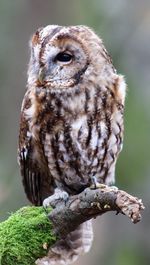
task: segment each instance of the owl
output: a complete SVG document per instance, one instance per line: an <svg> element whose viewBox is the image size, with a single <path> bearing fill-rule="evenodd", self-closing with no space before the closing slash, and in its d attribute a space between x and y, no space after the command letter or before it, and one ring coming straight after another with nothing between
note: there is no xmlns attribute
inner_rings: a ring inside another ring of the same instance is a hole
<svg viewBox="0 0 150 265"><path fill-rule="evenodd" d="M115 168L118 155L122 148L123 136L123 121L124 105L126 90L126 85L123 76L117 74L110 57L105 48L101 39L89 28L85 26L64 26L51 25L38 29L31 39L30 45L31 55L28 70L27 90L23 100L21 112L19 140L19 161L23 183L28 198L34 205L41 205L44 199L58 192L67 192L68 195L78 194L93 183L104 183L111 185L115 179ZM53 251L56 255L51 264L69 264L77 258L80 253L87 252L90 248L93 238L91 220L79 226L78 229L69 234L67 238L61 240L59 246L54 247Z"/></svg>

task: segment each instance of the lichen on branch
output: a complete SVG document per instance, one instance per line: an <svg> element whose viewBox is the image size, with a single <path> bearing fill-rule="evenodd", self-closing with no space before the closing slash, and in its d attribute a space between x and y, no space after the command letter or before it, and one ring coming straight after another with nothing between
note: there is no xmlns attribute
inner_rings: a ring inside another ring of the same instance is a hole
<svg viewBox="0 0 150 265"><path fill-rule="evenodd" d="M67 202L59 201L58 200L54 201L52 206L54 207L53 211L48 215L53 224L55 233L62 237L66 236L70 232L76 229L78 225L92 218L105 213L109 211L114 211L117 213L121 213L125 215L130 218L133 223L138 223L141 219L141 210L145 209L141 200L115 187L110 187L102 184L100 188L94 189L89 188L85 189L82 193L70 197Z"/></svg>

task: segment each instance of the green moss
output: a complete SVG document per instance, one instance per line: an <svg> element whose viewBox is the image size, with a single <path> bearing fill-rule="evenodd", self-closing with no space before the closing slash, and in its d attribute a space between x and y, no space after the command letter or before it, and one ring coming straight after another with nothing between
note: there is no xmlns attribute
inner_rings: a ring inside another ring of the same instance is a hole
<svg viewBox="0 0 150 265"><path fill-rule="evenodd" d="M30 265L34 264L35 260L40 257L46 256L48 250L47 248L54 244L57 240L55 236L52 231L52 225L50 221L47 217L43 208L44 207L32 207L28 206L23 208L22 208L15 213L11 215L8 219L0 224L0 265Z"/></svg>

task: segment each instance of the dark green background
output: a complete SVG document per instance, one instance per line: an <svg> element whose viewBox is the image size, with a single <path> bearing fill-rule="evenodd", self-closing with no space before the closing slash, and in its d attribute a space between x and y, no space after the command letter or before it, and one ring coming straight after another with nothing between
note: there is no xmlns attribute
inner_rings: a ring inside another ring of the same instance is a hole
<svg viewBox="0 0 150 265"><path fill-rule="evenodd" d="M125 74L128 89L126 101L125 122L125 131L124 148L117 164L116 181L116 185L143 199L146 209L143 214L143 220L138 224L134 225L124 216L115 216L112 212L106 215L98 218L94 221L95 237L93 247L90 253L82 258L75 264L90 265L150 265L150 212L149 208L150 198L149 192L150 178L150 106L150 5L150 0L118 0L112 1L104 0L100 1L96 0L86 0L80 1L64 0L60 1L44 0L0 0L0 7L0 117L0 219L2 220L7 217L9 212L13 211L28 203L23 190L17 161L17 147L18 127L21 103L25 91L26 81L26 73L29 56L28 42L31 35L38 27L50 24L61 24L65 25L84 24L93 28L103 39L107 49L112 56L114 64L119 73Z"/></svg>

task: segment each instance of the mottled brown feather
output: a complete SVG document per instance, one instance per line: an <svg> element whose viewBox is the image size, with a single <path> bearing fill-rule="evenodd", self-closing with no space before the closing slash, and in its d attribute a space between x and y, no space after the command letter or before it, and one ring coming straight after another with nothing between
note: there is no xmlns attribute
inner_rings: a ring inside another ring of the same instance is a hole
<svg viewBox="0 0 150 265"><path fill-rule="evenodd" d="M117 74L110 57L105 48L101 39L90 29L84 26L75 26L65 27L53 25L38 30L34 35L31 42L31 56L29 64L28 73L27 91L24 97L21 113L19 141L19 160L25 191L29 200L34 204L41 205L44 199L54 193L56 187L63 191L67 191L70 195L79 193L92 183L93 178L102 183L112 184L115 179L115 168L118 155L122 148L123 138L123 118L126 87L123 76ZM84 224L71 234L64 240L60 242L62 247L56 246L56 255L54 264L59 264L60 259L62 264L69 264L82 252L87 252L91 245L93 237L91 222ZM64 55L64 53L71 56L65 56L64 61L58 60L58 54ZM69 250L65 248L69 245ZM67 61L66 62L66 58L71 58Z"/></svg>

